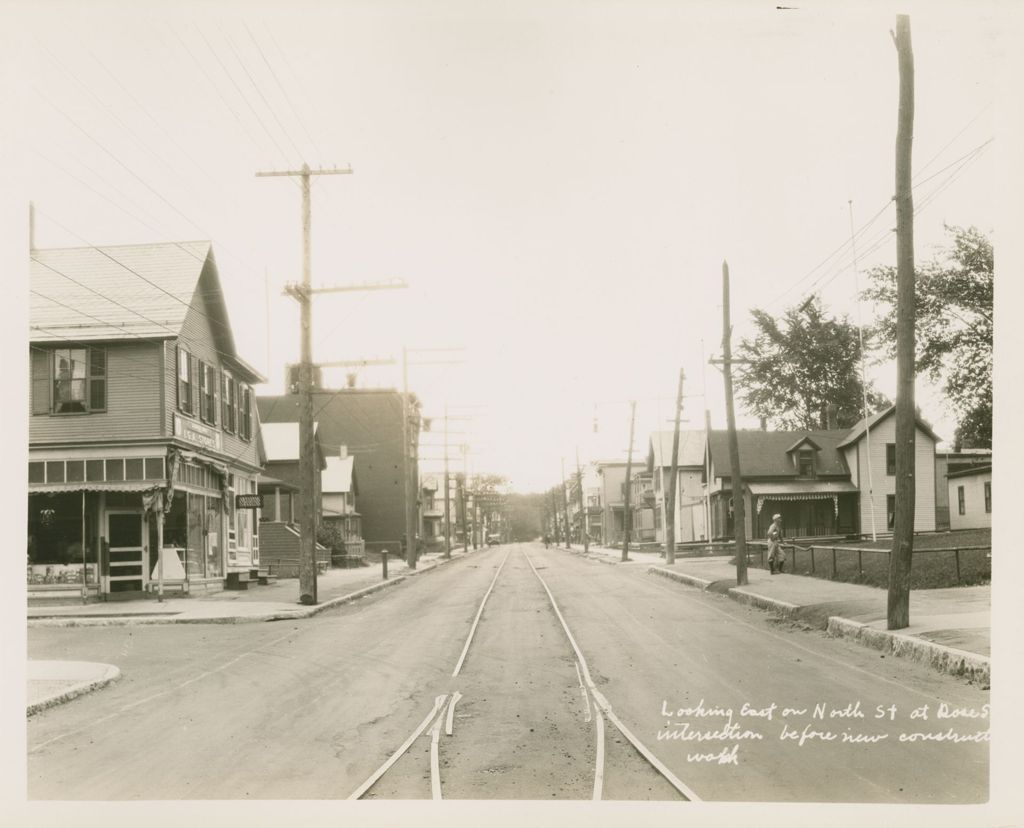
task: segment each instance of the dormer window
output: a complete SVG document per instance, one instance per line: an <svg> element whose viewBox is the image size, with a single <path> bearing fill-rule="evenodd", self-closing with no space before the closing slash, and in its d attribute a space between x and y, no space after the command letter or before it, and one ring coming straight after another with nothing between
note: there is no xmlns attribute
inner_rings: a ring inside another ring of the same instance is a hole
<svg viewBox="0 0 1024 828"><path fill-rule="evenodd" d="M814 450L810 448L801 448L798 453L798 475L802 477L814 477L815 473Z"/></svg>

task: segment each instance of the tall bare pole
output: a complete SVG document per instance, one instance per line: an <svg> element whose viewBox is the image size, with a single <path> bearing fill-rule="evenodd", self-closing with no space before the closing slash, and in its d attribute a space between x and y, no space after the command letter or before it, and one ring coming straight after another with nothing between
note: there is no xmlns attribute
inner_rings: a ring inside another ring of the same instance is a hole
<svg viewBox="0 0 1024 828"><path fill-rule="evenodd" d="M678 459L681 415L683 403L683 391L685 376L684 368L680 368L675 411L673 439L670 472L666 495L666 510L665 515L666 537L666 564L673 564L675 560L676 501L678 468Z"/></svg>
<svg viewBox="0 0 1024 828"><path fill-rule="evenodd" d="M446 403L444 407L444 512L445 538L445 558L451 558L450 515L450 493L449 460L448 453L449 449L448 438L448 408Z"/></svg>
<svg viewBox="0 0 1024 828"><path fill-rule="evenodd" d="M416 569L416 522L414 514L414 504L418 494L412 480L413 475L411 455L412 451L410 429L411 408L409 404L408 377L408 359L407 348L403 347L402 354L403 387L402 400L403 446L403 493L405 522L406 554L406 564L411 569Z"/></svg>
<svg viewBox="0 0 1024 828"><path fill-rule="evenodd" d="M568 499L565 474L564 458L561 458L561 482L560 482L562 497L563 513L563 517L565 525L565 543L566 549L571 549L571 530L568 512Z"/></svg>
<svg viewBox="0 0 1024 828"><path fill-rule="evenodd" d="M579 505L581 517L581 527L582 541L584 549L584 554L588 554L589 550L589 516L585 502L583 487L583 479L582 472L579 460L579 452L577 446L576 453L577 479L579 490Z"/></svg>
<svg viewBox="0 0 1024 828"><path fill-rule="evenodd" d="M625 562L629 560L628 555L632 518L631 509L632 463L635 423L636 402L632 400L631 405L630 434L627 460L624 509L624 534L621 561Z"/></svg>
<svg viewBox="0 0 1024 828"><path fill-rule="evenodd" d="M731 469L731 476L737 580L737 585L742 586L748 584L743 487L735 421L732 373L729 271L727 262L723 261L722 269L723 279L723 369L725 388L729 450Z"/></svg>
<svg viewBox="0 0 1024 828"><path fill-rule="evenodd" d="M314 454L312 383L313 366L312 357L311 210L310 175L333 174L351 174L351 168L311 171L307 163L298 171L270 172L257 172L256 176L297 176L301 179L303 240L302 263L302 284L294 293L300 304L300 360L299 371L300 417L299 421L300 463L300 519L299 580L300 602L304 604L317 604L317 595L315 477L317 470Z"/></svg>
<svg viewBox="0 0 1024 828"><path fill-rule="evenodd" d="M898 127L896 144L895 195L897 218L897 375L895 471L895 517L888 586L887 627L891 630L909 627L910 580L915 512L915 405L914 400L915 362L915 307L912 177L912 147L914 112L914 66L909 15L898 15L894 39L898 55L899 81Z"/></svg>

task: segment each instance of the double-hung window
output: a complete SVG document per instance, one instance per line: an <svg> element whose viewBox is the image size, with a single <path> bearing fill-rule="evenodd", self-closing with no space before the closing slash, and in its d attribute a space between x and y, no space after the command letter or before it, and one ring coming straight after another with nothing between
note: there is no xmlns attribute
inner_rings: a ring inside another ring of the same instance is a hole
<svg viewBox="0 0 1024 828"><path fill-rule="evenodd" d="M237 409L237 382L228 371L224 371L222 377L222 421L224 430L230 433L235 433L236 429Z"/></svg>
<svg viewBox="0 0 1024 828"><path fill-rule="evenodd" d="M252 436L252 394L251 389L247 386L239 386L239 410L238 414L239 420L238 428L239 436L245 440L251 440Z"/></svg>
<svg viewBox="0 0 1024 828"><path fill-rule="evenodd" d="M205 422L216 425L219 403L218 386L216 369L210 365L200 362L199 371L201 380L199 384L201 397L200 417Z"/></svg>
<svg viewBox="0 0 1024 828"><path fill-rule="evenodd" d="M92 347L60 348L54 349L51 374L53 380L52 413L83 413L106 410L106 383L107 369L105 349Z"/></svg>
<svg viewBox="0 0 1024 828"><path fill-rule="evenodd" d="M196 388L198 379L195 369L196 360L184 348L180 347L177 350L178 376L178 407L181 412L191 415L196 412L198 394Z"/></svg>

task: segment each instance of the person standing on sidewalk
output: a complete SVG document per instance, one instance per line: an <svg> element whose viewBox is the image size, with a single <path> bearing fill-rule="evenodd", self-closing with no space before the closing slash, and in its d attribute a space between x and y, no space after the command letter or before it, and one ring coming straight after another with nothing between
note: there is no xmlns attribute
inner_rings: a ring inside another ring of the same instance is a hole
<svg viewBox="0 0 1024 828"><path fill-rule="evenodd" d="M783 538L781 526L781 514L775 514L767 533L769 551L768 560L771 574L782 573L784 568L785 558L785 553L782 547L782 542Z"/></svg>

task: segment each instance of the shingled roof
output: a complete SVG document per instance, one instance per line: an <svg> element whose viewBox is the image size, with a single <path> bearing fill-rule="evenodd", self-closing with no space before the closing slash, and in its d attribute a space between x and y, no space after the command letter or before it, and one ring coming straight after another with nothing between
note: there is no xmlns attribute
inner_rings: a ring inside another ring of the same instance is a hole
<svg viewBox="0 0 1024 828"><path fill-rule="evenodd" d="M741 471L744 479L764 477L797 477L797 469L787 451L805 437L809 437L818 446L816 471L818 476L847 476L849 472L839 448L849 430L779 431L741 430L737 432ZM710 431L708 439L709 447L717 476L731 478L727 431Z"/></svg>

